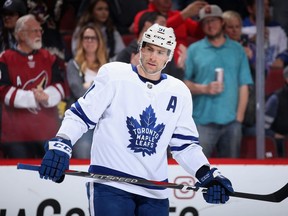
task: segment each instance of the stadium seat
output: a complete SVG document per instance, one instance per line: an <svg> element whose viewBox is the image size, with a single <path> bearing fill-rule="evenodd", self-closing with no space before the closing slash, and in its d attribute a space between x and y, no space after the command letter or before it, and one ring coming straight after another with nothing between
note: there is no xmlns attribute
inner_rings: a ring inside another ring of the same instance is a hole
<svg viewBox="0 0 288 216"><path fill-rule="evenodd" d="M74 7L72 5L68 4L60 21L59 28L61 34L71 34L73 33L76 26L76 21L77 23L76 16L76 11Z"/></svg>
<svg viewBox="0 0 288 216"><path fill-rule="evenodd" d="M123 43L124 41L125 46L127 46L137 37L133 34L123 34L122 37Z"/></svg>
<svg viewBox="0 0 288 216"><path fill-rule="evenodd" d="M243 136L241 146L240 154L240 158L257 158L257 137L255 136ZM265 136L265 158L274 158L278 157L277 150L276 142L275 141L272 137L268 136Z"/></svg>
<svg viewBox="0 0 288 216"><path fill-rule="evenodd" d="M267 97L269 96L278 89L279 89L284 85L283 70L282 68L271 68L267 75L267 77L265 79L265 96Z"/></svg>

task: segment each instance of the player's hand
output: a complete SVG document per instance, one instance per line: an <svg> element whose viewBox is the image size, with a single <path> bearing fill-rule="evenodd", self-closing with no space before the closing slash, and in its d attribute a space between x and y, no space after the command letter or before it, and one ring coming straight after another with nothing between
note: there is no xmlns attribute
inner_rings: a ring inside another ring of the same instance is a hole
<svg viewBox="0 0 288 216"><path fill-rule="evenodd" d="M57 137L50 140L45 143L45 148L46 152L44 156L39 170L40 178L49 179L55 182L59 183L63 181L64 179L64 173L69 167L69 159L71 158L72 152L72 145L70 140L65 139L58 137Z"/></svg>
<svg viewBox="0 0 288 216"><path fill-rule="evenodd" d="M203 193L203 196L206 202L214 204L225 203L229 200L229 194L234 193L234 190L230 181L230 180L225 177L219 172L217 168L213 168L207 172L203 177L198 180L200 181L196 183L195 186L200 187L206 187L207 189L207 193Z"/></svg>

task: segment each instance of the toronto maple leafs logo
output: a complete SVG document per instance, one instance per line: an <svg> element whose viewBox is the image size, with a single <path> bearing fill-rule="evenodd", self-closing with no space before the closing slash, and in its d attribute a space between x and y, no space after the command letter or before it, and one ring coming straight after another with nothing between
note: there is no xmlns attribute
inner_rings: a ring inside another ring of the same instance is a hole
<svg viewBox="0 0 288 216"><path fill-rule="evenodd" d="M130 141L130 145L127 146L132 150L137 153L141 151L144 158L147 153L150 157L150 155L156 153L156 151L157 143L161 136L164 130L165 126L163 123L156 125L156 121L157 119L155 115L154 111L151 105L145 109L140 116L140 123L135 119L132 117L127 117L126 123L129 130L130 137L132 138L128 141Z"/></svg>

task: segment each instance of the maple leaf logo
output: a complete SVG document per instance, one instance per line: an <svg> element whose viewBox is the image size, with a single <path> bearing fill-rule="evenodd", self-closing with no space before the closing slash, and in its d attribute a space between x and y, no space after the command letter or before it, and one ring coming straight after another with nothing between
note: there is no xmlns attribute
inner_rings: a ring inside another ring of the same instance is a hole
<svg viewBox="0 0 288 216"><path fill-rule="evenodd" d="M153 109L151 105L145 109L140 116L140 123L138 123L138 121L132 117L127 117L126 123L129 130L130 137L132 138L128 141L130 141L130 145L128 145L128 149L129 148L135 152L135 153L142 152L143 157L145 157L145 154L149 155L156 153L156 151L157 143L161 136L164 130L165 126L163 123L159 124L155 127L157 118L156 117Z"/></svg>

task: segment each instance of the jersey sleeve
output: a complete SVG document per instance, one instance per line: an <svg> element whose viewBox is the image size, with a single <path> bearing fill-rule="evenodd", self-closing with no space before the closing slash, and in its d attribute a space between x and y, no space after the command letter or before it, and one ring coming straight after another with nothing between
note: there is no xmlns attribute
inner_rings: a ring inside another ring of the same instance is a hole
<svg viewBox="0 0 288 216"><path fill-rule="evenodd" d="M199 168L205 165L209 165L208 159L206 157L203 152L199 142L199 135L194 121L192 117L193 108L192 103L192 98L190 93L187 88L185 91L185 97L183 106L182 111L180 116L175 130L170 143L170 147L171 153L174 159L189 173L194 176Z"/></svg>
<svg viewBox="0 0 288 216"><path fill-rule="evenodd" d="M73 145L88 129L93 129L97 124L101 118L104 112L111 102L115 91L112 83L111 85L109 73L107 69L104 64L99 70L98 74L94 80L92 85L83 96L78 99L74 104L72 104L71 108L66 111L62 124L57 134L60 136L62 135L69 137Z"/></svg>

